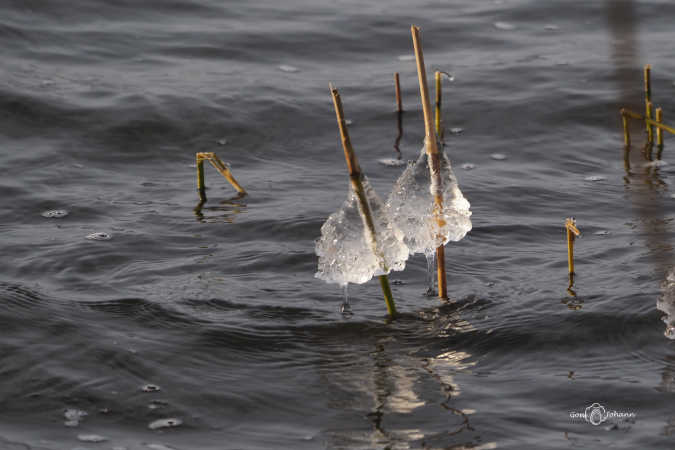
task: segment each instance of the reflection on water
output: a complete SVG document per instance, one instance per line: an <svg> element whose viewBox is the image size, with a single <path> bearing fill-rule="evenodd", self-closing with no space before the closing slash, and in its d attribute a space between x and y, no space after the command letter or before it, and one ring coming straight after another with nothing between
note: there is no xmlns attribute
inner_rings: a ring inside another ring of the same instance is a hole
<svg viewBox="0 0 675 450"><path fill-rule="evenodd" d="M234 223L236 216L247 211L247 205L243 200L246 194L238 194L237 196L221 201L218 206L205 207L206 202L201 199L193 209L196 219L202 223Z"/></svg>

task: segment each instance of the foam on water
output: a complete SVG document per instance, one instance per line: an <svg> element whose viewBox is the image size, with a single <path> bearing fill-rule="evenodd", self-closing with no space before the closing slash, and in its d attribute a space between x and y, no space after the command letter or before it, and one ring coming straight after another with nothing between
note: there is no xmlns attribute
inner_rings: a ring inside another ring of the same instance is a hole
<svg viewBox="0 0 675 450"><path fill-rule="evenodd" d="M343 285L350 283L362 284L368 281L374 276L387 274L392 270L403 270L408 256L408 249L403 241L403 233L391 222L383 203L372 187L367 178L363 176L362 184L370 207L376 232L376 243L364 223L356 193L350 185L349 196L338 211L330 215L321 229L321 236L316 242L315 253L319 256L318 270L315 276L327 282Z"/></svg>
<svg viewBox="0 0 675 450"><path fill-rule="evenodd" d="M422 149L418 160L409 164L397 181L385 205L396 226L405 234L404 242L408 247L411 254L433 252L438 247L450 241L459 241L472 229L470 205L460 190L449 159L444 151L441 157L441 191L443 195L443 208L440 224L434 213L434 198L432 194L429 179L429 168L426 152Z"/></svg>

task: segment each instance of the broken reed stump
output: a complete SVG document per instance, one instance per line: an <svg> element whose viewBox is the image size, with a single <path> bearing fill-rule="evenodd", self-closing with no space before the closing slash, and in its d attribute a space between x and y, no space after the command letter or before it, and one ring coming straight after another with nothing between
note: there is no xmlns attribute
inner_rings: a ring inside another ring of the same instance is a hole
<svg viewBox="0 0 675 450"><path fill-rule="evenodd" d="M440 166L440 156L432 116L423 54L420 39L420 29L412 24L411 29L413 43L416 59L421 98L424 116L425 126L425 148L429 163L432 194L434 197L434 213L440 226L444 225L442 214L443 208L442 185ZM437 248L437 261L438 295L440 299L447 299L447 289L445 263L444 246L442 245Z"/></svg>
<svg viewBox="0 0 675 450"><path fill-rule="evenodd" d="M196 158L198 190L201 203L206 202L205 188L204 161L210 162L225 178L237 191L240 195L245 195L246 192L242 186L236 181L229 168L214 152L200 152L195 155Z"/></svg>
<svg viewBox="0 0 675 450"><path fill-rule="evenodd" d="M351 143L344 117L343 109L340 95L337 89L330 83L330 89L335 109L342 144L352 187L357 196L362 218L373 248L374 253L378 255L377 237L371 209L367 199L365 191L362 184L363 175ZM389 316L393 318L397 313L393 297L387 275L380 275L379 278Z"/></svg>
<svg viewBox="0 0 675 450"><path fill-rule="evenodd" d="M399 74L397 71L395 74L394 72L395 88L396 102L397 108L397 112L400 113L403 111L399 79Z"/></svg>
<svg viewBox="0 0 675 450"><path fill-rule="evenodd" d="M569 274L573 277L574 271L574 246L575 236L580 236L580 232L576 225L576 221L573 217L566 219L565 224L567 242L568 254L568 264ZM572 277L569 279L573 280Z"/></svg>

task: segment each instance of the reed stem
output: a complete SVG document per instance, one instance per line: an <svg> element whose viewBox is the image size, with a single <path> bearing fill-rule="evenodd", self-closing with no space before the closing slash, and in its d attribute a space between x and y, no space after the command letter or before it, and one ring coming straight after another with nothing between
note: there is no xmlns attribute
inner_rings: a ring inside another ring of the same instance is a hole
<svg viewBox="0 0 675 450"><path fill-rule="evenodd" d="M647 64L644 68L644 82L645 104L645 113L646 117L651 118L651 96L652 92L651 87L651 65ZM653 128L648 122L646 125L646 129L648 137L648 142L653 143Z"/></svg>
<svg viewBox="0 0 675 450"><path fill-rule="evenodd" d="M197 175L198 187L198 191L201 203L207 202L207 198L205 192L205 188L204 165L204 161L197 156L196 159Z"/></svg>
<svg viewBox="0 0 675 450"><path fill-rule="evenodd" d="M567 218L565 224L567 241L568 255L568 264L569 274L574 274L574 246L575 236L579 236L580 232L576 226L576 222L574 218Z"/></svg>
<svg viewBox="0 0 675 450"><path fill-rule="evenodd" d="M420 29L412 24L411 29L413 43L416 59L421 99L423 109L425 125L425 148L429 162L431 185L433 189L434 201L434 212L440 228L444 223L442 216L443 207L442 188L442 183L440 167L440 158L432 115L423 54L420 39ZM438 292L439 298L447 299L447 292L446 277L444 259L442 261L439 254L437 253L438 260L437 264L438 284Z"/></svg>
<svg viewBox="0 0 675 450"><path fill-rule="evenodd" d="M397 112L401 113L403 111L399 79L399 74L397 71L395 74L394 72L395 88L396 100L397 108Z"/></svg>
<svg viewBox="0 0 675 450"><path fill-rule="evenodd" d="M351 143L344 117L343 108L340 95L337 89L331 83L330 88L334 105L344 153L350 177L350 181L358 200L362 219L369 236L375 254L379 255L375 225L372 217L372 213L362 182L363 176ZM389 316L394 317L397 313L393 297L388 280L387 275L381 275L379 278Z"/></svg>
<svg viewBox="0 0 675 450"><path fill-rule="evenodd" d="M648 138L647 140L649 144L653 144L654 139L653 132L653 127L648 123L650 122L646 121L648 131L647 136L648 134ZM651 118L653 117L652 113L653 107L651 102L647 102L646 105L646 119L650 120L654 120Z"/></svg>
<svg viewBox="0 0 675 450"><path fill-rule="evenodd" d="M661 127L657 127L656 133L657 135L657 144L659 147L663 146L663 131ZM656 122L661 123L662 123L663 119L662 114L662 107L661 109L660 107L656 109Z"/></svg>
<svg viewBox="0 0 675 450"><path fill-rule="evenodd" d="M625 147L629 147L630 145L630 139L629 122L628 118L624 112L626 110L622 109L621 112L622 120L624 135L624 141Z"/></svg>
<svg viewBox="0 0 675 450"><path fill-rule="evenodd" d="M441 111L442 93L441 72L436 70L435 75L435 127L436 133L439 139L443 142L443 138L442 137L443 133L441 129Z"/></svg>

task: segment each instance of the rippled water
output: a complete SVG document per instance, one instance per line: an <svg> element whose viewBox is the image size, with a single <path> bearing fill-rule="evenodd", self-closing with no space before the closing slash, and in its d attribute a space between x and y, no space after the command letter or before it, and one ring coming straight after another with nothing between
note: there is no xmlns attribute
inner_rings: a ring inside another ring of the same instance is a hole
<svg viewBox="0 0 675 450"><path fill-rule="evenodd" d="M667 136L662 164L648 163L640 151L645 137L634 123L632 152L624 159L619 107L641 110L642 64L652 63L654 102L663 107L666 123L675 117L672 49L675 4L667 1L426 1L422 2L149 0L69 1L5 0L1 8L0 125L0 449L124 448L128 449L399 448L674 448L675 348L663 317L671 310L674 218L672 136ZM465 239L446 248L450 303L425 296L426 258L416 255L392 285L401 318L388 324L377 281L350 288L351 315L341 315L342 291L315 278L314 241L324 220L342 204L348 192L348 181L327 82L340 88L360 164L382 198L404 168L384 161L415 158L423 140L423 129L409 24L421 26L427 66L453 74L455 81L444 80L444 122L448 147L462 190L472 205L473 229ZM217 152L250 195L241 198L212 167L205 168L209 201L197 210L195 152ZM563 223L574 215L583 234L576 247L576 283L569 293ZM598 427L569 416L596 402L611 410L636 412L635 420L609 419ZM392 74L400 71L404 109L399 141Z"/></svg>

